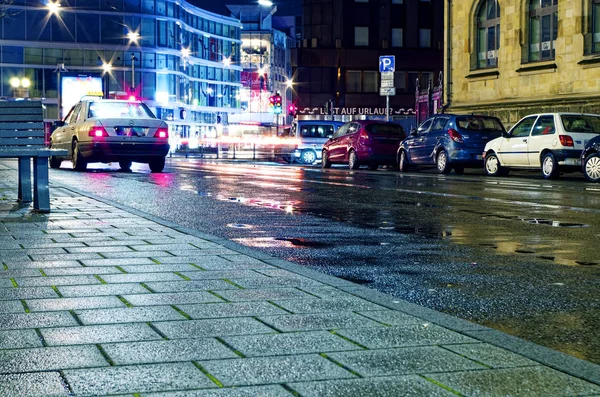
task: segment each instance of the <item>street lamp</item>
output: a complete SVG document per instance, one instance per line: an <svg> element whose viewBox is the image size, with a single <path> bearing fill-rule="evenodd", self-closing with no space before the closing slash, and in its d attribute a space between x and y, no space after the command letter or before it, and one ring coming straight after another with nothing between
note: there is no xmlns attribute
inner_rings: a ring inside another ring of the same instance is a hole
<svg viewBox="0 0 600 397"><path fill-rule="evenodd" d="M14 77L10 79L10 84L13 90L13 97L18 98L29 98L29 88L31 84L30 80L27 78L22 78Z"/></svg>
<svg viewBox="0 0 600 397"><path fill-rule="evenodd" d="M136 45L139 38L139 33L131 31L130 30L127 34L128 40L129 38L130 43L136 43Z"/></svg>
<svg viewBox="0 0 600 397"><path fill-rule="evenodd" d="M102 66L103 72L102 78L103 82L103 97L105 98L109 98L110 96L110 76L112 69L112 64L104 62L103 62Z"/></svg>
<svg viewBox="0 0 600 397"><path fill-rule="evenodd" d="M59 7L61 6L59 2L57 0L56 2L48 1L46 4L46 8L47 8L50 14L58 14Z"/></svg>

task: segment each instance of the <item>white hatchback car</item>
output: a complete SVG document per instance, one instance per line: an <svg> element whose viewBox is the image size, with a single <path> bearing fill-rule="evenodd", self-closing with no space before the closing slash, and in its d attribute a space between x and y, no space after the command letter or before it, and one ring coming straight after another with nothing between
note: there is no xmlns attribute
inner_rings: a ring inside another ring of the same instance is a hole
<svg viewBox="0 0 600 397"><path fill-rule="evenodd" d="M528 115L519 121L508 133L487 143L483 152L486 174L492 176L508 174L508 169L541 169L544 178L549 179L558 178L560 170L581 170L581 154L584 147L589 140L600 134L600 114L552 113L542 114Z"/></svg>

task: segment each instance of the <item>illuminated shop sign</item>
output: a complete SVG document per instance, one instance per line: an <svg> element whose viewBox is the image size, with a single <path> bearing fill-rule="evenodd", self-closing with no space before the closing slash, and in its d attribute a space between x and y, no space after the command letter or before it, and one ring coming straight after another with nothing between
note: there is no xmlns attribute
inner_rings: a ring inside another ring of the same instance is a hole
<svg viewBox="0 0 600 397"><path fill-rule="evenodd" d="M379 108L363 107L331 107L331 113L327 113L325 107L306 107L297 109L297 114L304 115L338 115L361 116L386 116L386 108L384 107ZM390 107L390 115L415 115L414 109L410 108L396 108Z"/></svg>
<svg viewBox="0 0 600 397"><path fill-rule="evenodd" d="M103 96L103 82L101 74L77 74L61 73L60 78L60 117L64 116L71 108L85 96Z"/></svg>

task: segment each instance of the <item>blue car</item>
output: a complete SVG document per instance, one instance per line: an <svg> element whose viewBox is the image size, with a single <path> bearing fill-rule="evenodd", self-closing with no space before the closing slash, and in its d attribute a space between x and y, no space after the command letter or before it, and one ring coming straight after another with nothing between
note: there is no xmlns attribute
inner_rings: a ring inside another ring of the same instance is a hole
<svg viewBox="0 0 600 397"><path fill-rule="evenodd" d="M413 166L436 166L438 173L447 174L453 169L458 174L462 174L465 167L483 167L483 159L482 155L487 142L501 136L505 131L504 127L499 119L495 117L476 115L464 115L440 114L428 118L401 143L397 152L397 159L400 171L404 172Z"/></svg>

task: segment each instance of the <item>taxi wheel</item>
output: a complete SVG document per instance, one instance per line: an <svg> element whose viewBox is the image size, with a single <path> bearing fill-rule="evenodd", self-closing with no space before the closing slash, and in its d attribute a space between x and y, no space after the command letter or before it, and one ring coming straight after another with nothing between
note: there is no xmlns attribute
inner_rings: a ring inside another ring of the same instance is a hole
<svg viewBox="0 0 600 397"><path fill-rule="evenodd" d="M123 171L131 171L132 160L120 160L119 163L120 169Z"/></svg>
<svg viewBox="0 0 600 397"><path fill-rule="evenodd" d="M401 150L398 161L398 169L400 172L404 172L408 171L410 166L409 165L406 152L407 151Z"/></svg>
<svg viewBox="0 0 600 397"><path fill-rule="evenodd" d="M79 149L78 142L77 140L74 140L72 146L72 161L73 169L77 171L85 171L87 167L87 163L84 158L83 158Z"/></svg>
<svg viewBox="0 0 600 397"><path fill-rule="evenodd" d="M157 157L149 161L149 167L152 173L160 173L163 171L165 164L165 158L163 157Z"/></svg>

